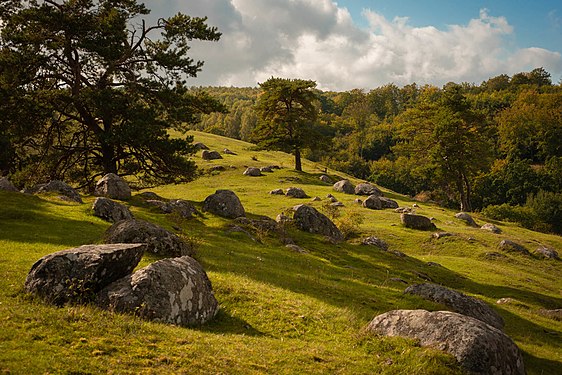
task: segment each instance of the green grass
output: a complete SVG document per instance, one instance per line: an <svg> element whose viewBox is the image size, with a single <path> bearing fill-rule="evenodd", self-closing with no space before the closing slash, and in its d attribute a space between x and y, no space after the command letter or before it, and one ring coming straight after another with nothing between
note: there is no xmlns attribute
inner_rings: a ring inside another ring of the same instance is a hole
<svg viewBox="0 0 562 375"><path fill-rule="evenodd" d="M255 151L250 144L203 133L195 133L195 139L218 151L228 148L239 155L224 155L224 160L204 161L194 155L194 159L203 171L215 165L227 166L227 171L204 175L189 184L160 186L150 190L168 198L180 198L192 201L199 209L204 198L218 189L232 189L239 196L249 216L262 215L273 217L297 204L311 201L268 195L270 189L301 186L310 197L333 194L346 205L340 212L340 219L352 214L363 218L358 235L336 246L323 238L287 228L287 235L306 250L306 254L295 253L284 247L278 237L257 233L261 243L253 241L246 234L226 231L230 221L205 213L195 219L183 220L157 213L133 197L129 204L135 216L155 222L173 231L179 226L182 235L198 243L197 258L207 271L222 310L214 321L200 328L183 328L142 321L131 316L108 313L90 306L49 306L23 293L23 283L32 264L44 254L84 244L100 242L109 224L91 215L92 197L84 197L84 205L61 202L50 196L37 197L0 191L0 371L19 374L38 373L251 373L440 374L461 373L454 360L441 352L418 346L413 340L381 338L364 334L362 330L373 317L388 310L421 308L439 310L440 306L403 293L405 284L391 280L399 277L411 283L423 282L417 274L426 274L436 282L478 297L492 305L506 321L505 331L521 349L529 374L554 374L562 368L562 322L540 316L538 309L562 308L562 262L543 260L511 254L496 260L488 260L484 254L495 249L502 238L514 239L533 251L540 243L562 250L561 237L532 232L509 223L496 223L504 232L498 235L466 226L454 217L454 212L423 203L416 213L436 218L438 229L455 233L454 237L431 239L430 233L405 229L400 224L399 215L391 210L373 211L361 208L352 202L357 197L336 192L318 179L325 167L304 161L305 172L292 171L292 157L283 153ZM391 249L405 252L409 257L401 258L373 247L358 245L359 238L374 234L389 243ZM244 166L262 166L278 164L284 169L256 178L242 176ZM401 206L413 204L409 198L387 191L387 196L397 200ZM518 304L496 305L494 301L503 297L515 298ZM145 255L140 267L158 259L154 256ZM348 177L329 169L330 176ZM428 266L427 261L440 263L440 267ZM322 210L323 202L314 202L314 206ZM484 219L475 214L476 222L485 223Z"/></svg>

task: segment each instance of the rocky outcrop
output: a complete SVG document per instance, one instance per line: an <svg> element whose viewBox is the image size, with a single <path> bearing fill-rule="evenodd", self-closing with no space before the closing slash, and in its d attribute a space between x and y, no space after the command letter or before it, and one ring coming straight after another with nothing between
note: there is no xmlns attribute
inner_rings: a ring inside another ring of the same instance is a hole
<svg viewBox="0 0 562 375"><path fill-rule="evenodd" d="M478 319L498 329L502 329L504 325L503 320L500 315L484 302L475 298L439 285L426 283L413 285L406 288L405 293L419 296L427 300L442 304L452 311Z"/></svg>
<svg viewBox="0 0 562 375"><path fill-rule="evenodd" d="M248 167L243 173L243 175L248 176L255 177L262 176L262 174L260 168L252 167Z"/></svg>
<svg viewBox="0 0 562 375"><path fill-rule="evenodd" d="M436 226L432 223L430 219L424 216L420 215L409 214L405 213L406 214L401 214L401 221L403 225L407 228L421 230L435 230Z"/></svg>
<svg viewBox="0 0 562 375"><path fill-rule="evenodd" d="M239 217L245 216L245 210L236 194L232 191L228 190L217 190L216 192L205 199L203 205L203 211L207 211L219 216L232 219Z"/></svg>
<svg viewBox="0 0 562 375"><path fill-rule="evenodd" d="M61 194L63 199L79 203L83 203L81 198L77 191L62 181L57 180L53 180L48 183L44 184L40 184L36 186L34 190L38 193L48 193L53 192Z"/></svg>
<svg viewBox="0 0 562 375"><path fill-rule="evenodd" d="M103 219L104 220L114 223L123 220L133 219L133 216L128 207L120 203L114 201L108 198L102 197L98 197L94 202L92 208L94 215Z"/></svg>
<svg viewBox="0 0 562 375"><path fill-rule="evenodd" d="M456 313L444 311L430 312L423 310L395 310L380 315L374 318L367 327L367 331L386 336L400 336L419 340L422 346L429 346L446 352L454 356L462 367L470 373L476 374L505 375L525 375L525 370L520 351L513 341L501 331L479 320Z"/></svg>
<svg viewBox="0 0 562 375"><path fill-rule="evenodd" d="M337 182L333 185L333 189L336 191L341 192L348 194L354 194L355 190L355 188L353 184L348 180L342 180Z"/></svg>
<svg viewBox="0 0 562 375"><path fill-rule="evenodd" d="M360 183L355 187L354 192L357 195L361 195L370 196L374 195L379 197L383 195L382 191L374 185L373 185L369 183Z"/></svg>
<svg viewBox="0 0 562 375"><path fill-rule="evenodd" d="M498 246L500 250L502 250L508 252L515 252L520 253L524 255L530 255L529 251L523 246L513 241L509 240L505 239L507 240L502 240Z"/></svg>
<svg viewBox="0 0 562 375"><path fill-rule="evenodd" d="M131 198L131 190L129 186L125 180L121 177L113 173L109 173L104 176L96 183L94 195L101 196L113 199L122 200L127 200Z"/></svg>
<svg viewBox="0 0 562 375"><path fill-rule="evenodd" d="M344 240L341 232L333 222L327 217L312 207L307 205L300 205L293 207L294 212L293 219L296 226L300 230L312 233L324 235L338 241Z"/></svg>
<svg viewBox="0 0 562 375"><path fill-rule="evenodd" d="M487 223L483 225L480 229L489 231L496 234L500 234L502 232L500 228L499 229L496 225L489 223Z"/></svg>
<svg viewBox="0 0 562 375"><path fill-rule="evenodd" d="M111 283L131 273L141 259L146 248L145 244L130 244L86 245L53 253L45 256L38 260L32 267L25 281L25 290L50 302L59 305L69 302L85 302L91 299L100 290Z"/></svg>
<svg viewBox="0 0 562 375"><path fill-rule="evenodd" d="M201 158L204 160L214 160L223 159L219 152L215 151L205 150L203 150L201 154Z"/></svg>
<svg viewBox="0 0 562 375"><path fill-rule="evenodd" d="M460 213L455 214L455 218L459 219L463 221L468 225L475 227L479 227L478 226L472 217L472 216L467 213L463 212L458 212Z"/></svg>
<svg viewBox="0 0 562 375"><path fill-rule="evenodd" d="M0 180L0 190L8 191L17 192L18 190L12 183L9 179L5 177L1 177Z"/></svg>
<svg viewBox="0 0 562 375"><path fill-rule="evenodd" d="M189 255L190 256L194 255L194 249L183 241L176 235L159 226L143 220L132 219L120 221L112 225L105 233L105 243L146 243L146 251L157 254L174 257Z"/></svg>
<svg viewBox="0 0 562 375"><path fill-rule="evenodd" d="M194 205L191 202L179 199L167 201L157 200L147 200L146 203L150 205L159 209L162 213L169 214L177 214L180 218L188 219L193 217L198 214L198 212Z"/></svg>
<svg viewBox="0 0 562 375"><path fill-rule="evenodd" d="M160 260L140 270L109 285L100 292L97 301L98 306L111 311L134 314L148 320L184 326L191 326L204 324L213 318L219 310L218 304L214 296L211 284L205 272L199 263L191 257L180 257Z"/></svg>
<svg viewBox="0 0 562 375"><path fill-rule="evenodd" d="M302 199L304 198L308 198L308 196L304 191L302 188L294 187L290 187L286 189L285 195L289 197Z"/></svg>

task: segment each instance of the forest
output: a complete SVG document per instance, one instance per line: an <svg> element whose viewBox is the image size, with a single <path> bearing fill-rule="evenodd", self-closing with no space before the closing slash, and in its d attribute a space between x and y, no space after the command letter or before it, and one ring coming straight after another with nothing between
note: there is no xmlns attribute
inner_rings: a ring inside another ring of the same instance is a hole
<svg viewBox="0 0 562 375"><path fill-rule="evenodd" d="M318 136L314 145L303 150L303 157L424 201L431 200L448 207L455 207L465 211L482 211L491 218L518 222L531 229L562 233L562 110L562 86L552 82L550 73L542 68L509 76L504 74L485 80L480 85L450 82L440 88L430 85L420 86L414 83L403 87L390 84L367 91L359 89L343 92L315 91L318 115L315 122L306 126ZM256 130L263 118L255 107L262 91L258 88L192 87L193 92L204 91L219 100L228 111L205 114L191 128L256 143Z"/></svg>

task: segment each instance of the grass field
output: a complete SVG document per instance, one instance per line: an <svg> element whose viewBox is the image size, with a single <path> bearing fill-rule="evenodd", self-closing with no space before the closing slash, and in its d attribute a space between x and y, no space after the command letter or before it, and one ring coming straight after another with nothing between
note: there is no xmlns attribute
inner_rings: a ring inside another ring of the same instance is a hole
<svg viewBox="0 0 562 375"><path fill-rule="evenodd" d="M541 243L562 251L562 237L529 231L510 223L493 222L504 231L500 235L467 226L453 217L455 212L422 202L416 213L435 218L439 230L453 232L455 236L432 240L430 233L406 229L400 225L400 215L391 210L372 211L352 203L356 196L339 193L318 179L325 167L305 160L303 173L292 170L292 156L277 152L255 151L250 144L195 131L195 139L220 152L226 147L238 154L207 162L194 155L203 175L189 184L159 186L149 190L164 197L191 200L200 210L203 199L217 189L232 189L240 198L249 216L264 215L272 217L310 199L299 200L267 194L271 189L301 186L310 197L319 196L323 201L311 203L323 211L328 192L345 204L336 220L340 225L355 221L357 234L341 244L333 244L323 238L287 227L287 235L308 252L300 254L286 248L279 237L254 232L257 242L244 233L228 231L230 221L207 213L186 221L152 211L134 196L128 204L136 217L152 221L179 233L197 245L197 258L207 271L221 308L215 320L200 328L184 328L142 321L135 317L110 313L91 306L51 307L23 293L23 282L32 264L44 254L84 244L100 242L109 224L93 216L90 209L94 197L84 196L84 204L66 203L53 196L29 196L18 193L0 192L0 372L18 374L66 373L71 374L104 373L270 374L321 373L363 374L461 374L453 358L435 350L420 347L413 340L381 338L364 334L361 329L377 314L396 309L443 309L438 305L402 293L406 286L396 278L412 283L424 282L419 275L429 276L433 281L477 297L492 305L506 321L505 331L522 350L528 374L562 374L562 322L542 316L539 310L562 308L562 262L512 254L491 261L485 254L498 251L497 246L502 239L511 239L534 251ZM358 242L370 234L388 241L390 248L408 254L403 258ZM244 167L273 165L283 168L259 178L243 176ZM408 198L385 190L385 195L408 207L415 203ZM497 306L496 299L511 297L516 302ZM146 254L139 266L144 266L158 259ZM207 172L212 166L226 166L225 172ZM348 177L339 172L327 171L333 177ZM479 224L492 221L473 215ZM437 262L441 266L429 266L426 262Z"/></svg>

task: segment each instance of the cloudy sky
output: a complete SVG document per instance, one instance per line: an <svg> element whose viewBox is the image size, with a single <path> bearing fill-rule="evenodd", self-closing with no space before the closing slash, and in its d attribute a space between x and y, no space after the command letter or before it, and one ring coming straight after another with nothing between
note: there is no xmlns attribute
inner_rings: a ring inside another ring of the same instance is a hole
<svg viewBox="0 0 562 375"><path fill-rule="evenodd" d="M442 85L450 81L478 83L503 72L510 75L542 66L551 73L556 84L562 76L562 1L556 0L337 0L145 0L145 4L152 10L152 16L168 16L179 11L194 16L207 16L209 25L217 26L223 35L219 43L194 43L191 53L194 58L205 61L205 66L197 78L190 81L191 85L254 86L272 76L316 80L320 89L341 91L356 88L370 89L389 83L400 85L412 83Z"/></svg>

